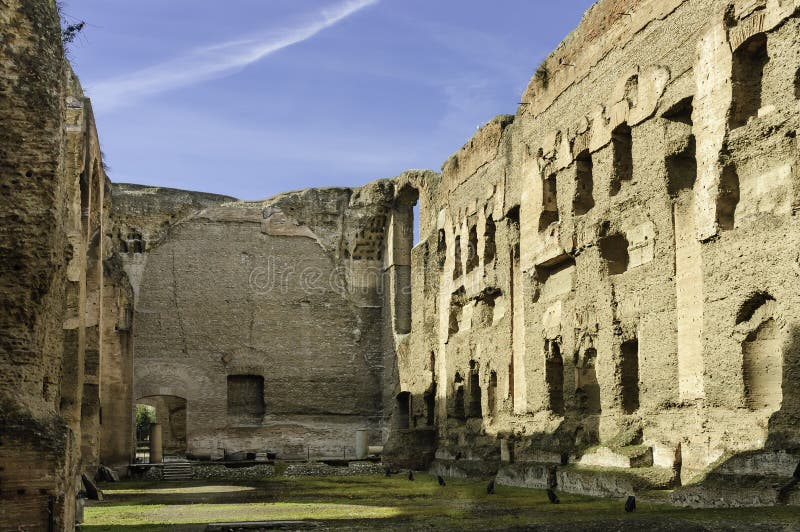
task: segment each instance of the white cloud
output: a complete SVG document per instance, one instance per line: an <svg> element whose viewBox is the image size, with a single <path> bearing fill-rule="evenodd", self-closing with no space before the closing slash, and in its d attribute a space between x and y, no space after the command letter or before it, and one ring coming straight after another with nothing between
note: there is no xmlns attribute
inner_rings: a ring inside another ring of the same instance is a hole
<svg viewBox="0 0 800 532"><path fill-rule="evenodd" d="M95 108L106 110L132 102L142 97L172 90L232 74L278 51L311 38L322 31L331 27L362 9L378 2L380 0L346 0L331 7L323 9L307 17L305 22L294 27L272 32L268 35L214 44L196 48L187 54L135 72L99 82L91 86L91 96Z"/></svg>

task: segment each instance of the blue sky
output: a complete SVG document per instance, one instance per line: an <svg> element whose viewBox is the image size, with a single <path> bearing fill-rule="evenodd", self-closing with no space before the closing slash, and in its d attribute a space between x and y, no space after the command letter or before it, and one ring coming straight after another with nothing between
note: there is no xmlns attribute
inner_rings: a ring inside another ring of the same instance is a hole
<svg viewBox="0 0 800 532"><path fill-rule="evenodd" d="M227 194L243 199L261 199L279 192L314 186L354 186L412 168L439 169L443 161L469 139L478 126L500 113L515 113L517 101L538 65L578 23L592 0L237 0L138 0L134 3L103 0L65 0L67 21L86 20L87 26L70 49L70 57L88 95L92 97L101 140L113 181L140 183Z"/></svg>

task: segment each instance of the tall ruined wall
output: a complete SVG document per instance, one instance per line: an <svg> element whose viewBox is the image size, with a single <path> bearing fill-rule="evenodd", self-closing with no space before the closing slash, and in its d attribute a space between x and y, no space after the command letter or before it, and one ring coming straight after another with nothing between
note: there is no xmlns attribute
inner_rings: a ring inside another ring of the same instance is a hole
<svg viewBox="0 0 800 532"><path fill-rule="evenodd" d="M395 417L401 420L388 445L396 461L414 461L400 450L435 425L437 456L445 468L470 459L492 464L525 463L568 464L556 473L547 466L528 476L545 486L557 478L563 489L593 491L573 471L581 465L654 465L663 482L687 481L740 453L797 449L800 303L797 292L799 227L795 214L800 183L797 132L800 120L800 19L796 0L729 2L707 0L637 1L605 0L592 7L577 30L538 68L515 116L498 116L443 165L442 180L419 184L423 224L429 224L411 255L414 300L410 336L399 343ZM790 478L792 458L771 469ZM510 468L505 480L521 483Z"/></svg>
<svg viewBox="0 0 800 532"><path fill-rule="evenodd" d="M0 303L4 309L0 316L0 363L4 377L0 383L2 423L0 521L10 527L47 528L49 504L53 504L72 480L75 440L59 410L59 383L61 379L63 303L67 241L67 180L63 177L64 161L60 156L64 140L63 127L66 88L58 19L53 2L7 2L0 13L0 26L5 29L15 28L18 36L16 47L6 38L2 45L2 98L0 102L0 170L2 177L0 200L0 252L3 258L0 273ZM59 520L67 517L63 498L59 503ZM39 34L37 26L48 29Z"/></svg>
<svg viewBox="0 0 800 532"><path fill-rule="evenodd" d="M381 426L384 359L382 336L382 254L384 227L393 188L388 180L353 189L316 189L284 194L263 202L237 202L177 191L114 186L115 219L118 230L135 236L126 239L127 251L119 253L126 269L139 268L131 276L137 296L134 319L135 399L154 404L166 397L185 400L185 415L174 428L172 416L162 415L170 434L185 434L187 453L200 457L219 456L225 451L273 451L284 457L303 457L309 452L318 456L341 456L345 448L352 457L356 429Z"/></svg>
<svg viewBox="0 0 800 532"><path fill-rule="evenodd" d="M100 364L105 347L115 343L114 333L104 334L103 261L109 256L104 232L108 218L107 185L91 106L64 57L58 13L53 1L5 2L0 10L0 28L4 37L0 49L0 192L0 254L3 258L0 268L0 372L4 376L0 383L0 520L3 530L72 530L74 522L75 498L81 472L93 473L97 466L100 425ZM108 285L108 292L125 289L125 278L117 278Z"/></svg>

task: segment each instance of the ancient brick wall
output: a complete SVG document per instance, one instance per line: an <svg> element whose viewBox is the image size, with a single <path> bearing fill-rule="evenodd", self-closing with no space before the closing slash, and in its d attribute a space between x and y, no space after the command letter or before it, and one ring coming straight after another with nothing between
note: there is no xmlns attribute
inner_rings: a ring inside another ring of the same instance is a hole
<svg viewBox="0 0 800 532"><path fill-rule="evenodd" d="M103 259L108 257L104 231L108 217L105 176L91 106L64 57L57 9L53 1L10 2L5 2L0 11L0 26L3 30L0 114L0 172L2 176L0 247L0 295L2 307L0 344L2 440L0 447L0 520L3 530L73 529L78 474L96 470L100 419L100 368L104 352L103 343L114 339L103 331ZM109 290L124 289L126 279L119 277L109 284Z"/></svg>
<svg viewBox="0 0 800 532"><path fill-rule="evenodd" d="M716 461L739 453L796 448L798 357L797 245L800 233L795 214L798 176L798 1L725 2L706 0L625 2L608 0L593 5L581 24L536 71L515 115L495 118L443 165L442 179L421 183L423 239L411 252L412 315L410 336L399 339L395 415L407 431L393 431L388 448L396 460L407 459L393 441L412 441L435 424L437 457L444 462L471 459L494 464L501 462L603 465L619 464L659 466L686 481L708 471Z"/></svg>
<svg viewBox="0 0 800 532"><path fill-rule="evenodd" d="M246 202L186 192L126 186L114 187L115 220L119 231L143 236L141 245L129 239L127 252L119 253L133 280L136 299L133 334L135 354L135 398L144 403L159 403L163 397L185 399L185 452L198 457L221 456L223 452L273 451L284 457L323 456L353 456L355 429L381 426L383 378L382 308L383 240L392 183L383 181L357 189L318 189L286 194L261 202Z"/></svg>

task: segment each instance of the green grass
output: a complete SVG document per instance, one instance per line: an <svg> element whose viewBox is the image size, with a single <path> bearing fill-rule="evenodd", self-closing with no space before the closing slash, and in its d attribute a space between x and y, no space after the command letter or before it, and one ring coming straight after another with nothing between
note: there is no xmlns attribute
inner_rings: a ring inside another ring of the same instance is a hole
<svg viewBox="0 0 800 532"><path fill-rule="evenodd" d="M91 503L85 510L86 522L82 530L124 532L173 530L186 531L203 530L206 523L273 520L311 520L324 523L326 528L412 530L420 528L478 530L553 524L574 527L576 522L626 524L650 528L649 523L655 520L661 524L675 519L681 522L764 524L769 529L790 529L791 525L800 521L800 508L789 507L725 510L694 510L677 508L639 498L635 514L624 514L620 499L601 499L563 494L559 505L549 505L544 491L497 486L495 495L486 495L484 482L448 479L445 487L439 487L434 477L418 473L413 483L400 476L389 478L370 476L309 478L277 478L256 482L126 482L103 485L105 501Z"/></svg>

